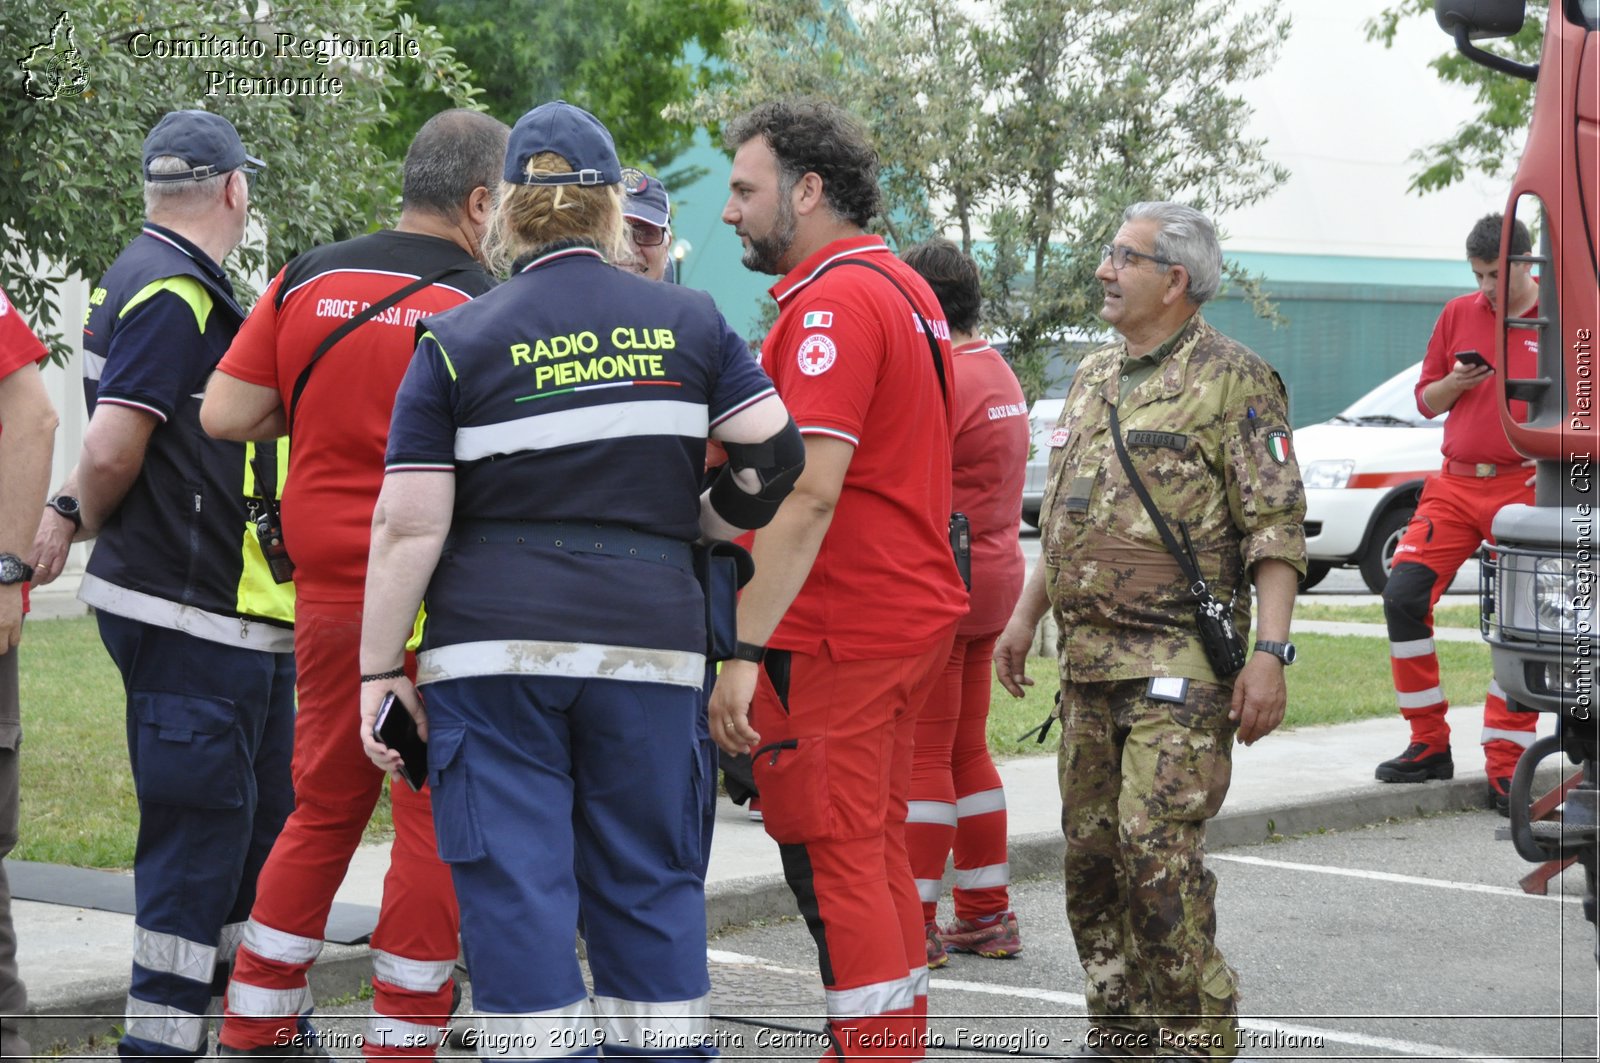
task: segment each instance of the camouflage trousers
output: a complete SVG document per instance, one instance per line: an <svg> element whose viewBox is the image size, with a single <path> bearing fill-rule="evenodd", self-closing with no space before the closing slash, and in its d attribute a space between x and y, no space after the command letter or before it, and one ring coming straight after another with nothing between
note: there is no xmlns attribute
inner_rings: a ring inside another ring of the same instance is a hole
<svg viewBox="0 0 1600 1063"><path fill-rule="evenodd" d="M1061 708L1063 732L1058 761L1066 851L1064 866L1067 915L1087 978L1087 1011L1101 1046L1127 1048L1132 1054L1232 1058L1238 1051L1237 977L1215 946L1214 877L1202 864L1205 821L1217 813L1229 788L1234 724L1227 719L1232 688L1189 680L1182 704L1151 698L1146 680L1064 684Z"/></svg>

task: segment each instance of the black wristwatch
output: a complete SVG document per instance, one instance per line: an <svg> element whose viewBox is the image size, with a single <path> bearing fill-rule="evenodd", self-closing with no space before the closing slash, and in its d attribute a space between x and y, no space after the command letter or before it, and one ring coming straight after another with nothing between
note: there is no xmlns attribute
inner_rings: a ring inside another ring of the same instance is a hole
<svg viewBox="0 0 1600 1063"><path fill-rule="evenodd" d="M18 555L11 553L0 553L0 585L13 585L31 580L33 575L33 568L25 562Z"/></svg>
<svg viewBox="0 0 1600 1063"><path fill-rule="evenodd" d="M759 664L763 662L767 647L736 640L732 656L736 659Z"/></svg>
<svg viewBox="0 0 1600 1063"><path fill-rule="evenodd" d="M81 530L83 525L79 501L76 497L63 494L58 494L47 502L47 507L73 523L76 529Z"/></svg>
<svg viewBox="0 0 1600 1063"><path fill-rule="evenodd" d="M1259 640L1254 643L1254 650L1268 653L1277 658L1286 666L1292 665L1297 660L1297 653L1296 648L1292 642L1280 642Z"/></svg>

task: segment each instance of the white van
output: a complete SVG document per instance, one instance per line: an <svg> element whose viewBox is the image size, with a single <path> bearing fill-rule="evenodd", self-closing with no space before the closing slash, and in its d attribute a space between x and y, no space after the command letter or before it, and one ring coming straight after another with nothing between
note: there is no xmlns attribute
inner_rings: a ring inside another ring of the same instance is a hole
<svg viewBox="0 0 1600 1063"><path fill-rule="evenodd" d="M1418 362L1385 381L1329 421L1295 430L1293 440L1307 495L1306 533L1309 567L1302 589L1316 585L1332 567L1357 566L1369 590L1380 594L1386 582L1396 545L1413 512L1424 481L1437 473L1442 462L1443 419L1427 420L1419 413L1414 395L1422 364Z"/></svg>

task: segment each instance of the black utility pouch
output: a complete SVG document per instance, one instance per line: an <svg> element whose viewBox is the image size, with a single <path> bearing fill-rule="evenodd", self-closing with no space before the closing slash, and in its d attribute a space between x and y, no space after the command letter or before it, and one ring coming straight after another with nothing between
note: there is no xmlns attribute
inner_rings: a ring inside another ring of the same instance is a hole
<svg viewBox="0 0 1600 1063"><path fill-rule="evenodd" d="M732 542L715 541L694 547L695 574L704 591L708 661L720 661L732 658L737 635L738 590L754 575L754 562L748 551Z"/></svg>
<svg viewBox="0 0 1600 1063"><path fill-rule="evenodd" d="M1206 591L1199 599L1196 608L1196 619L1199 635L1206 658L1219 679L1231 677L1242 669L1246 661L1246 653L1243 641L1238 634L1231 615L1231 608Z"/></svg>
<svg viewBox="0 0 1600 1063"><path fill-rule="evenodd" d="M956 512L949 517L949 538L954 559L966 589L971 591L971 541L970 522L964 513Z"/></svg>
<svg viewBox="0 0 1600 1063"><path fill-rule="evenodd" d="M293 581L295 565L289 555L284 538L279 507L275 499L267 499L254 521L255 529L261 551L274 581L280 585Z"/></svg>

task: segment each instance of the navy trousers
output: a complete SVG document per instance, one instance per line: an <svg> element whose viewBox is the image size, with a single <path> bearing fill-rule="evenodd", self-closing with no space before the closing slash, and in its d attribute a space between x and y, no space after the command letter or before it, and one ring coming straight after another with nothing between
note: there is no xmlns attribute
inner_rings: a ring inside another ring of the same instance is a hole
<svg viewBox="0 0 1600 1063"><path fill-rule="evenodd" d="M234 647L102 612L97 617L102 640L123 676L127 698L126 733L140 815L135 857L135 950L120 1055L196 1058L206 1051L207 1010L226 985L227 962L254 902L256 876L294 803L290 770L294 720L294 656Z"/></svg>
<svg viewBox="0 0 1600 1063"><path fill-rule="evenodd" d="M441 857L450 865L461 911L461 931L476 1009L483 1021L482 1056L500 1061L598 1056L652 1059L712 1057L701 838L707 775L696 720L703 712L703 692L697 688L602 679L490 676L435 682L422 687L429 724L429 774ZM595 993L590 1001L573 946L580 907Z"/></svg>

